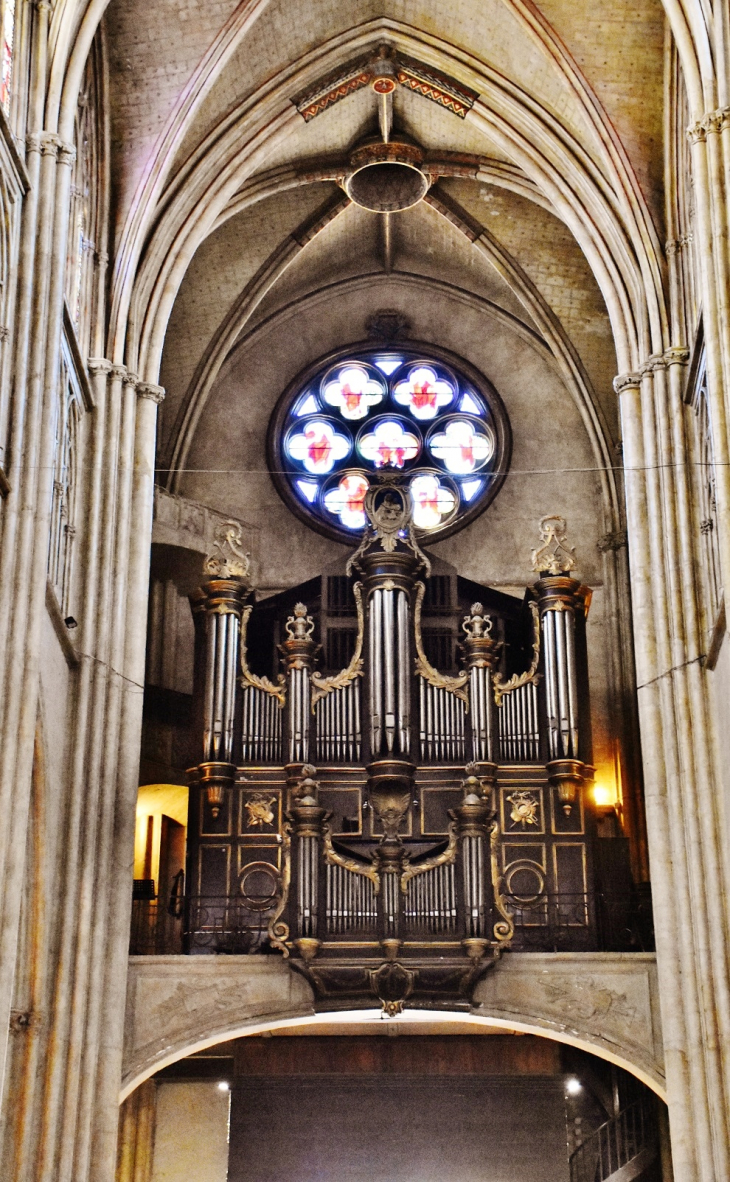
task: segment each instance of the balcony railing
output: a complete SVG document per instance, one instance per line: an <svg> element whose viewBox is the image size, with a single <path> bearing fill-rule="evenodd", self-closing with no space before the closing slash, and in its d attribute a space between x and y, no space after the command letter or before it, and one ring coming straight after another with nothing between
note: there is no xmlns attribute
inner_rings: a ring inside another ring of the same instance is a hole
<svg viewBox="0 0 730 1182"><path fill-rule="evenodd" d="M536 951L582 951L649 952L655 950L650 892L642 888L629 894L612 894L600 892L546 894L529 901L514 895L505 895L505 901L513 917L515 933L511 946L512 950L525 952Z"/></svg>
<svg viewBox="0 0 730 1182"><path fill-rule="evenodd" d="M549 894L532 901L509 895L504 898L513 917L515 931L510 950L517 952L578 952L582 951L645 952L654 951L654 943L650 895L643 892L630 895L595 893ZM177 953L242 954L269 951L267 929L272 907L258 910L240 896L193 896L186 899L174 897L169 904L159 898L137 898L133 900L130 948L131 955L157 955ZM443 935L453 937L453 922L443 922ZM432 937L440 932L428 930Z"/></svg>
<svg viewBox="0 0 730 1182"><path fill-rule="evenodd" d="M631 1105L618 1115L601 1126L574 1151L570 1158L570 1182L606 1182L631 1163L641 1166L639 1158L646 1158L643 1167L647 1166L656 1154L657 1140L654 1113L649 1101L642 1099Z"/></svg>

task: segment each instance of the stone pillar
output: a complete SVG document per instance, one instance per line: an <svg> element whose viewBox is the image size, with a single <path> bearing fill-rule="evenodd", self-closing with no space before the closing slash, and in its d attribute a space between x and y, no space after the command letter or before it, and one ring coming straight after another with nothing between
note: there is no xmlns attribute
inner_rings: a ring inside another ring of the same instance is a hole
<svg viewBox="0 0 730 1182"><path fill-rule="evenodd" d="M119 1108L119 1129L117 1157L116 1182L151 1182L153 1169L154 1144L157 1086L153 1079L142 1083Z"/></svg>

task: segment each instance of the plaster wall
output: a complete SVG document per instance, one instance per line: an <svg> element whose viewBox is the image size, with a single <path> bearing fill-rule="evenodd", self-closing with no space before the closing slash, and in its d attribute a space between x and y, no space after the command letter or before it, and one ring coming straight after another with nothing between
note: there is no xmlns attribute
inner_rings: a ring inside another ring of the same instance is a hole
<svg viewBox="0 0 730 1182"><path fill-rule="evenodd" d="M152 1182L226 1182L228 1171L228 1133L230 1093L219 1089L215 1081L198 1082L159 1082L157 1092Z"/></svg>

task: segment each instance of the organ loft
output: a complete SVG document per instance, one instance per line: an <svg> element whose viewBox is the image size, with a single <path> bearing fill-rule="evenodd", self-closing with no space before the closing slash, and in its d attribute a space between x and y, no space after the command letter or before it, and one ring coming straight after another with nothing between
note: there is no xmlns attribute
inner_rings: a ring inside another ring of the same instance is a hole
<svg viewBox="0 0 730 1182"><path fill-rule="evenodd" d="M277 594L258 597L237 522L223 522L191 605L195 626L194 708L201 759L189 772L191 788L186 869L173 882L172 913L186 953L276 952L306 977L322 1002L374 995L391 1015L413 1001L468 1000L475 983L509 949L583 950L641 948L650 936L629 868L628 840L604 822L592 796L593 776L586 634L592 591L575 576L577 561L561 516L543 516L526 569L532 580L519 597L464 578L451 564L428 554L428 541L461 526L460 516L497 494L509 427L496 399L436 362L427 365L392 352L367 361L346 359L304 387L274 420L271 451L281 457L280 488L295 510L326 529L349 529L354 544L348 557L326 567L321 576ZM353 422L358 430L354 455L345 434ZM377 414L393 404L406 414ZM338 418L321 415L335 405Z"/></svg>

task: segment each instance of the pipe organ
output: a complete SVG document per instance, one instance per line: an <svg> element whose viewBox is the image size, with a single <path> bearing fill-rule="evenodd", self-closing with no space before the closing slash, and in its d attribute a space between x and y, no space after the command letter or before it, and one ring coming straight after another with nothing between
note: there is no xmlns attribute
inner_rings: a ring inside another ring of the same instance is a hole
<svg viewBox="0 0 730 1182"><path fill-rule="evenodd" d="M193 602L200 665L196 677L202 733L201 763L192 769L186 893L188 952L278 950L309 978L320 996L377 996L387 1012L396 1013L408 999L434 1000L467 995L477 979L525 929L556 913L580 947L597 947L591 893L593 816L584 792L591 775L584 625L591 594L571 574L575 562L559 518L542 520L542 545L532 554L536 580L521 599L461 579L449 565L424 553L414 532L409 491L392 481L370 489L364 501L369 526L349 561L290 591L256 602L233 524L206 568L207 579Z"/></svg>

